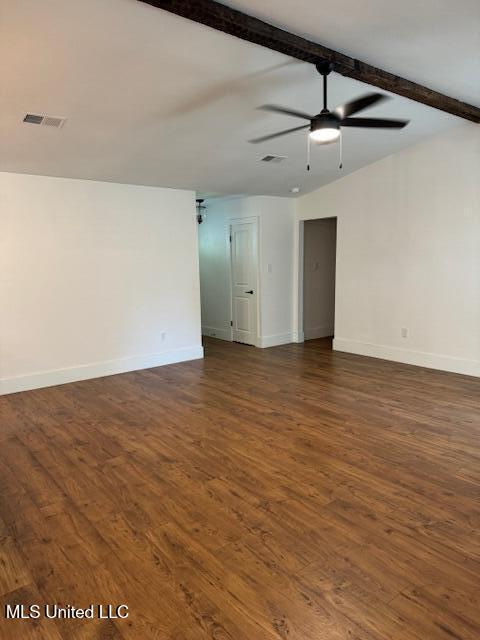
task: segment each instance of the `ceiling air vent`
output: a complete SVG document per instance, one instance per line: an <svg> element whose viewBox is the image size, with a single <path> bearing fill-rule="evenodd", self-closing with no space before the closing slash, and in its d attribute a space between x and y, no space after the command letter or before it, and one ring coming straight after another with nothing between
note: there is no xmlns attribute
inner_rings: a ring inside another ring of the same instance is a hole
<svg viewBox="0 0 480 640"><path fill-rule="evenodd" d="M28 123L51 127L58 128L62 127L66 120L66 118L54 117L46 115L28 114L24 117L23 122Z"/></svg>
<svg viewBox="0 0 480 640"><path fill-rule="evenodd" d="M266 162L279 163L283 161L287 158L286 156L274 155L267 155L261 159L262 162Z"/></svg>

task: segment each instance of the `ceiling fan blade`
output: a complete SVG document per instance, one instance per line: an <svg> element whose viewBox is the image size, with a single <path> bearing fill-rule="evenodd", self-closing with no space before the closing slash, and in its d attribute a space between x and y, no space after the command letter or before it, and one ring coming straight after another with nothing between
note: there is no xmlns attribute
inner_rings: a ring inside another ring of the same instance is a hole
<svg viewBox="0 0 480 640"><path fill-rule="evenodd" d="M277 105L266 104L257 108L260 110L291 116L309 120L312 120L314 116L308 114L300 111L282 107Z"/></svg>
<svg viewBox="0 0 480 640"><path fill-rule="evenodd" d="M346 118L365 109L373 106L389 99L388 95L377 93L370 93L342 105L340 105L334 109L334 113L341 118Z"/></svg>
<svg viewBox="0 0 480 640"><path fill-rule="evenodd" d="M346 118L340 121L340 126L350 127L371 128L388 129L386 128L400 129L409 124L409 120L382 119L372 118Z"/></svg>
<svg viewBox="0 0 480 640"><path fill-rule="evenodd" d="M285 130L275 133L263 136L255 139L249 140L250 143L257 144L269 140L300 130L307 129L311 126L309 125L303 125L296 127Z"/></svg>

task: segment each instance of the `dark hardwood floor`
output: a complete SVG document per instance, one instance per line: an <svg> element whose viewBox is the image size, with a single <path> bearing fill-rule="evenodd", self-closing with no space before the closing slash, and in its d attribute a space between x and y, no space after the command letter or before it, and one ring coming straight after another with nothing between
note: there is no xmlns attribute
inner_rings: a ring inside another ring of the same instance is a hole
<svg viewBox="0 0 480 640"><path fill-rule="evenodd" d="M478 640L480 636L480 380L333 352L320 340L263 350L208 340L205 360L82 382L0 398L0 639L5 640L116 640L274 640ZM71 605L84 608L92 603L129 605L127 620L4 620L3 603Z"/></svg>

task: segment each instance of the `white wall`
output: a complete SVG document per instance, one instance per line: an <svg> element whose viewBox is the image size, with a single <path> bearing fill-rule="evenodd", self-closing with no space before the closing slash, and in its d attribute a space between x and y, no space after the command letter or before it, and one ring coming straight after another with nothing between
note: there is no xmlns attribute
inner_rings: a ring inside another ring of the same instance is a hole
<svg viewBox="0 0 480 640"><path fill-rule="evenodd" d="M200 318L195 193L187 191L13 174L0 172L0 392L5 393L201 357Z"/></svg>
<svg viewBox="0 0 480 640"><path fill-rule="evenodd" d="M291 342L293 317L292 295L295 212L293 200L289 198L262 196L256 197L211 199L207 201L207 212L206 219L199 228L201 297L202 301L202 333L230 340L230 323L231 319L229 269L229 250L227 235L229 220L257 216L259 224L259 260L260 294L258 299L260 310L259 346L264 347Z"/></svg>
<svg viewBox="0 0 480 640"><path fill-rule="evenodd" d="M304 335L306 340L334 335L335 303L335 273L336 251L336 218L311 220L304 224L304 271L303 296L304 304L303 313Z"/></svg>
<svg viewBox="0 0 480 640"><path fill-rule="evenodd" d="M462 124L444 134L375 163L299 199L297 203L298 220L338 216L335 349L480 376L480 129L478 125ZM408 329L408 338L402 338L401 329Z"/></svg>

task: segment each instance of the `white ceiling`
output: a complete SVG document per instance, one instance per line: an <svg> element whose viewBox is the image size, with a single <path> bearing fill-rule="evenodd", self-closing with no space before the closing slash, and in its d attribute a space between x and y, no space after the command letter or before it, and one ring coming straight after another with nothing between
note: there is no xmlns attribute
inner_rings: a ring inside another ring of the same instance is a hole
<svg viewBox="0 0 480 640"><path fill-rule="evenodd" d="M337 145L313 149L311 174L306 173L306 136L300 132L262 145L249 145L247 139L302 123L297 120L254 110L256 106L270 102L314 112L320 109L321 81L313 67L133 0L0 0L0 170L192 189L204 192L289 195L293 186L307 192L339 177ZM317 38L328 45L461 98L473 98L479 87L479 68L471 62L478 50L467 55L468 36L474 45L470 25L475 21L474 2L452 3L424 0L431 10L431 15L411 1L401 3L363 2L322 3L317 0L298 0L294 3L275 0L246 0L232 4L305 34L313 24L322 26ZM366 131L349 129L344 132L344 174L461 122L457 118L396 96L386 104L368 111L364 115L411 118L411 124L402 131ZM332 74L330 84L330 101L333 106L372 89L367 85ZM451 53L450 40L458 42L460 71L445 78L432 63L431 46ZM67 124L60 130L21 123L26 112L68 117ZM285 155L289 158L278 166L259 162L260 157L270 153ZM405 69L413 47L415 54L414 74ZM431 35L423 48L419 44L420 33ZM455 4L450 16L440 8Z"/></svg>

